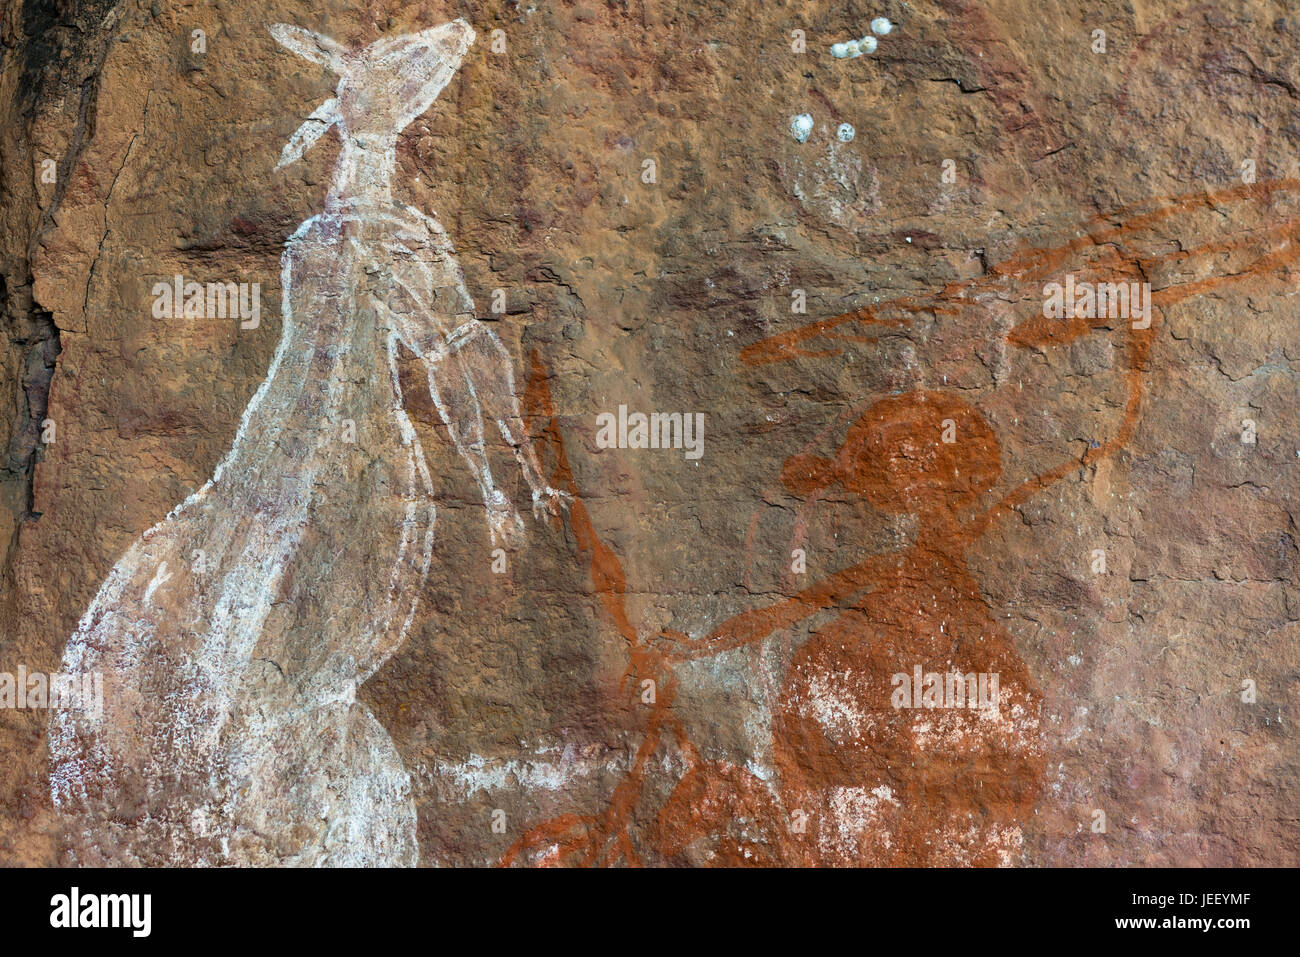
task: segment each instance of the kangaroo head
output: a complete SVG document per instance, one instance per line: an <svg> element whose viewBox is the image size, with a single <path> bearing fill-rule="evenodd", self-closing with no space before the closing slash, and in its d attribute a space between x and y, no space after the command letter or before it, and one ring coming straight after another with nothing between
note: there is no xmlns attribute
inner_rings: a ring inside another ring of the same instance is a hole
<svg viewBox="0 0 1300 957"><path fill-rule="evenodd" d="M364 140L372 138L391 142L411 122L429 108L452 77L475 38L474 30L462 18L413 34L384 38L353 52L326 36L286 24L273 24L269 29L277 42L305 59L325 66L339 77L335 98L324 102L295 133L282 152L279 167L294 161L331 126L337 126L344 139Z"/></svg>

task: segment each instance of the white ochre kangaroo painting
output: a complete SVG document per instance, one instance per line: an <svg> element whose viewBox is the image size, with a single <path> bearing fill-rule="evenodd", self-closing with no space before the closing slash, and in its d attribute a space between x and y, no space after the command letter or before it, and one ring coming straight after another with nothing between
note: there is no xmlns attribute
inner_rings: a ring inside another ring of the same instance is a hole
<svg viewBox="0 0 1300 957"><path fill-rule="evenodd" d="M102 715L55 710L50 731L54 803L101 864L280 865L414 865L419 857L410 777L388 735L355 694L403 642L430 565L434 530L433 480L402 398L395 360L402 345L424 361L433 402L481 487L493 545L516 542L524 523L489 471L484 421L492 422L513 451L533 492L533 509L557 509L563 496L548 487L527 444L507 353L489 327L479 322L449 239L437 220L390 198L397 135L433 104L476 38L470 26L460 19L416 34L385 38L357 51L298 27L275 25L270 31L282 46L338 75L337 94L314 111L285 147L279 165L291 163L332 126L342 142L324 211L306 220L287 242L282 258L283 332L266 379L245 409L234 443L208 482L133 544L108 575L65 648L64 670L102 673L112 691Z"/></svg>

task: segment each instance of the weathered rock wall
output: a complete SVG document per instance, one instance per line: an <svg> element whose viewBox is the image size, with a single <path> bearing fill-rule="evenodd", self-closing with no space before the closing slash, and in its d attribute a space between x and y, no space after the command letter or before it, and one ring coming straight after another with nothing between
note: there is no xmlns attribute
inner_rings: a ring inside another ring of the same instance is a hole
<svg viewBox="0 0 1300 957"><path fill-rule="evenodd" d="M333 77L276 46L266 25L292 22L355 47L464 16L479 38L441 98L398 140L397 199L438 216L455 246L480 317L497 329L514 362L533 443L555 485L575 496L565 518L527 517L527 538L499 574L474 480L453 449L413 356L403 358L403 393L440 491L432 568L405 645L360 692L411 773L422 864L544 860L665 863L1296 864L1298 574L1295 511L1300 475L1300 324L1295 313L1300 19L1283 3L775 3L11 2L2 17L0 277L8 335L0 383L1 670L58 671L64 645L113 565L135 539L212 476L271 360L281 327L279 256L298 223L320 210L339 142L329 133L298 163L275 169L284 142L335 86ZM50 800L44 712L0 709L0 862L35 865L87 860L77 829L62 826ZM948 665L1003 676L1005 723L921 713L903 723L885 703L891 674ZM1044 287L1065 280L1149 283L1151 322L1043 320ZM199 282L259 283L261 319L154 319L152 286L178 274ZM704 414L703 451L599 447L597 415L627 411ZM832 58L830 45L865 33L877 14L895 24L870 56ZM504 488L527 510L529 490L496 447ZM789 134L799 113L814 118L804 143ZM701 639L746 611L714 647Z"/></svg>

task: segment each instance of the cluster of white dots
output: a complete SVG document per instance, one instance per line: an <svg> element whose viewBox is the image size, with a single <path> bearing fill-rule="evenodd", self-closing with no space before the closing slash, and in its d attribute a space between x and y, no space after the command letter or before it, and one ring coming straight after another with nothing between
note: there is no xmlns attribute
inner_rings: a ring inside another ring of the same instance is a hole
<svg viewBox="0 0 1300 957"><path fill-rule="evenodd" d="M869 34L860 39L833 44L830 49L833 56L837 58L853 58L865 53L873 53L877 47L877 37ZM793 138L800 143L807 141L814 127L813 117L806 112L792 117L790 131ZM891 21L884 17L877 17L871 21L870 28L873 34L884 37L894 29ZM841 123L837 129L836 134L839 140L846 143L851 142L857 133L850 123Z"/></svg>
<svg viewBox="0 0 1300 957"><path fill-rule="evenodd" d="M874 53L877 48L878 42L875 36L886 36L892 29L892 24L886 17L877 17L870 22L871 33L859 39L855 39L840 43L833 44L830 49L833 56L837 58L854 58L864 54Z"/></svg>

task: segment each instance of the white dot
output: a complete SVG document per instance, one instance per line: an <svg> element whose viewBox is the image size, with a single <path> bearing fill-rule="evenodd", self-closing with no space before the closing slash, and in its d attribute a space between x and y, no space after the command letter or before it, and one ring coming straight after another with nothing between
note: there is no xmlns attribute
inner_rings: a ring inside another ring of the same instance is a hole
<svg viewBox="0 0 1300 957"><path fill-rule="evenodd" d="M886 17L877 17L871 21L870 27L872 32L880 36L884 36L891 32L893 25Z"/></svg>
<svg viewBox="0 0 1300 957"><path fill-rule="evenodd" d="M837 136L839 140L846 143L852 141L855 135L855 129L851 124L843 123L837 128Z"/></svg>

